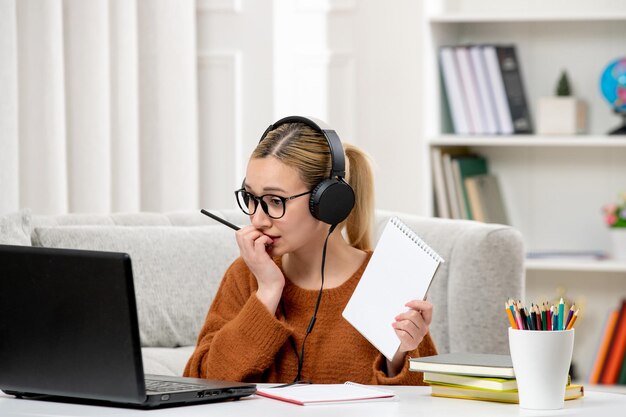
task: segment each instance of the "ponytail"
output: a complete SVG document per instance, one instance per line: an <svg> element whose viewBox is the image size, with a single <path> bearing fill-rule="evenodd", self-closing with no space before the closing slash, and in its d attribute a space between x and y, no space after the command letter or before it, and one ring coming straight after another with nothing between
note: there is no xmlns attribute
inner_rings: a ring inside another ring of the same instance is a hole
<svg viewBox="0 0 626 417"><path fill-rule="evenodd" d="M349 243L355 248L363 250L373 249L374 194L373 174L369 156L363 150L352 144L344 143L343 145L346 157L348 170L346 179L353 189L355 194L355 205L351 213L345 221L346 231Z"/></svg>

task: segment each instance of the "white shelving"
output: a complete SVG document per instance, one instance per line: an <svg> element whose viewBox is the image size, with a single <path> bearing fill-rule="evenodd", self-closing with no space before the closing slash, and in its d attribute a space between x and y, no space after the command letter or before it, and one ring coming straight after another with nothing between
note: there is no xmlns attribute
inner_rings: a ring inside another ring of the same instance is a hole
<svg viewBox="0 0 626 417"><path fill-rule="evenodd" d="M527 271L570 271L593 272L598 272L602 273L609 272L618 274L612 274L612 277L623 280L626 275L626 262L622 262L611 260L588 260L566 259L527 259L525 262L525 267Z"/></svg>
<svg viewBox="0 0 626 417"><path fill-rule="evenodd" d="M621 122L599 93L599 79L604 66L613 59L626 54L623 41L626 37L626 4L612 0L598 0L591 3L581 0L546 2L537 1L456 0L440 1L431 0L424 3L423 24L423 135L426 145L424 151L428 156L432 147L467 146L487 157L491 169L500 180L509 217L513 225L522 231L528 250L610 250L608 232L602 220L601 206L615 201L620 192L626 190L626 137L612 137L605 134ZM575 94L588 104L588 134L575 136L514 135L510 136L458 136L453 134L442 92L437 55L438 48L443 45L476 44L483 43L515 44L532 120L536 119L534 110L539 97L552 95L561 70L567 70ZM424 212L434 214L432 192L423 197ZM431 168L426 166L424 190L432 190Z"/></svg>
<svg viewBox="0 0 626 417"><path fill-rule="evenodd" d="M626 55L626 2L611 0L558 0L547 2L539 0L425 0L422 25L423 76L422 95L424 152L428 156L433 147L466 146L487 158L490 171L498 176L510 221L523 234L527 251L610 251L609 232L603 222L601 206L616 201L619 192L626 191L626 137L606 136L607 132L618 126L620 121L600 94L599 81L602 70L613 59ZM574 94L585 101L588 107L588 134L572 136L517 135L509 136L461 136L453 134L443 95L437 56L441 45L482 44L515 44L532 121L536 120L535 108L539 97L552 95L562 69L567 70ZM626 263L606 260L599 261L531 259L526 262L526 296L529 302L552 298L563 290L585 309L577 329L574 358L581 379L588 374L607 309L616 306L626 295ZM423 196L424 212L434 214L431 168L428 163L424 168L424 189L431 191Z"/></svg>

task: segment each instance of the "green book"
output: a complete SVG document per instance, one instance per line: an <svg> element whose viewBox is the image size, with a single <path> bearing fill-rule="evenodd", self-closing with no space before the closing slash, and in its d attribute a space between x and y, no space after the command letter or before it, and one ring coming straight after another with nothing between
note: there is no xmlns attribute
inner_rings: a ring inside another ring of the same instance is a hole
<svg viewBox="0 0 626 417"><path fill-rule="evenodd" d="M452 167L455 178L455 184L457 188L457 196L462 203L462 207L464 212L462 217L470 220L474 218L465 185L465 179L472 176L486 174L488 173L488 168L486 159L479 155L461 155L453 158L452 163Z"/></svg>

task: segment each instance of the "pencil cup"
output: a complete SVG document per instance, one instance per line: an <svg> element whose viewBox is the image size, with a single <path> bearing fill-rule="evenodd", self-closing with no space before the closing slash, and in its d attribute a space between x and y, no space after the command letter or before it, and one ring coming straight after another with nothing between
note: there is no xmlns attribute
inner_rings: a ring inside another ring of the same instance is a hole
<svg viewBox="0 0 626 417"><path fill-rule="evenodd" d="M559 409L564 407L564 397L573 350L574 336L574 329L559 331L543 331L521 330L509 328L509 347L518 387L520 407L528 409Z"/></svg>

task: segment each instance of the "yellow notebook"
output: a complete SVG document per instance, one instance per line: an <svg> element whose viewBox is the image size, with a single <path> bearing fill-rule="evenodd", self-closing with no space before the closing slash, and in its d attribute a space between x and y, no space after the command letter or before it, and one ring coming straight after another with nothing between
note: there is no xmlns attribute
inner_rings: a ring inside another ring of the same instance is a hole
<svg viewBox="0 0 626 417"><path fill-rule="evenodd" d="M432 385L432 396L465 399L512 403L519 403L519 395L517 390L503 391L497 391L473 388L441 385ZM569 400L584 397L584 386L575 384L566 387L564 400Z"/></svg>
<svg viewBox="0 0 626 417"><path fill-rule="evenodd" d="M430 372L424 372L424 383L434 384L449 385L499 391L505 391L518 389L516 379L473 376L462 375Z"/></svg>

